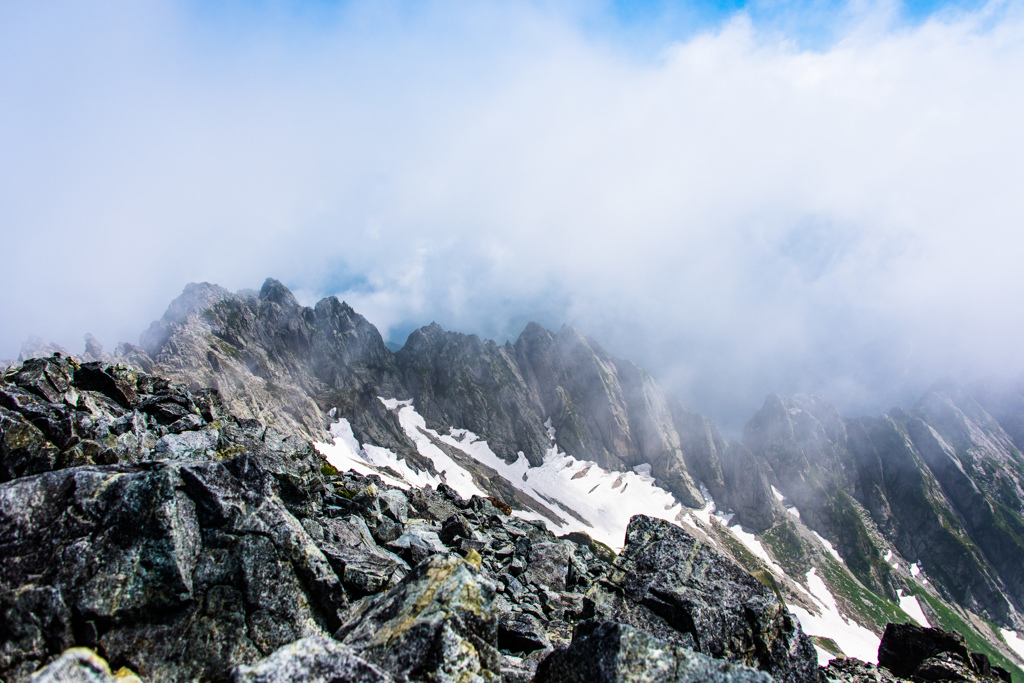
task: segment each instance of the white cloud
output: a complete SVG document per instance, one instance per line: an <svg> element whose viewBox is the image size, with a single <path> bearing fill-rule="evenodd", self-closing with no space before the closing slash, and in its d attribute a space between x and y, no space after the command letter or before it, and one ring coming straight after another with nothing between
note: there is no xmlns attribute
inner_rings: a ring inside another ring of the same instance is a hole
<svg viewBox="0 0 1024 683"><path fill-rule="evenodd" d="M438 322L465 331L500 334L526 317L573 321L616 352L646 363L698 408L728 420L751 414L767 391L814 390L855 409L895 400L943 373L1021 370L1016 340L1024 330L1021 218L1024 214L1024 23L1019 2L937 15L920 25L899 24L892 6L847 7L832 27L837 39L810 51L777 26L755 25L745 14L641 58L609 32L594 33L574 10L509 3L463 7L437 2L417 9L381 10L375 5L248 16L189 12L185 7L120 5L108 9L5 7L0 25L0 150L0 219L8 257L1 275L2 356L16 355L18 343L33 331L75 347L90 328L108 343L134 336L188 280L207 279L232 287L255 286L270 274L310 293L338 293L383 328Z"/></svg>

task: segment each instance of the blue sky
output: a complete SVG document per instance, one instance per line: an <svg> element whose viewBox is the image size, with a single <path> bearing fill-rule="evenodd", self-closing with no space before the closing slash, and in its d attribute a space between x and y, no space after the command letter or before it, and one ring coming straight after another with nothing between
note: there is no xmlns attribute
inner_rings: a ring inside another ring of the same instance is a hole
<svg viewBox="0 0 1024 683"><path fill-rule="evenodd" d="M1021 218L1024 214L1024 18L1021 1L931 5L878 1L713 3L437 2L414 3L0 3L0 228L8 259L0 273L0 358L13 358L29 333L78 349L87 330L109 347L135 339L188 281L209 280L237 290L277 276L309 303L332 293L344 298L394 340L429 322L500 339L516 335L526 320L574 324L612 351L647 366L690 405L736 430L771 391L819 393L851 413L876 412L906 401L940 376L1014 375L1024 369L1017 341L1024 332Z"/></svg>

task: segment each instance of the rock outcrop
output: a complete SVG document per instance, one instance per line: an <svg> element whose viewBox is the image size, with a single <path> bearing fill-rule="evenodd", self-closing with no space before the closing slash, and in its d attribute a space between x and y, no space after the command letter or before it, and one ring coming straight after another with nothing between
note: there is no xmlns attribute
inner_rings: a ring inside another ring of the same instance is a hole
<svg viewBox="0 0 1024 683"><path fill-rule="evenodd" d="M962 683L1011 683L1011 676L1006 670L991 664L985 654L969 652L962 635L933 628L926 628L910 624L888 624L878 651L878 666L852 659L833 659L823 671L823 679L835 683L885 683L897 681L956 681Z"/></svg>
<svg viewBox="0 0 1024 683"><path fill-rule="evenodd" d="M403 491L351 472L334 475L308 442L227 412L215 391L201 393L124 366L81 365L63 356L29 361L3 375L4 424L2 460L6 481L0 487L0 676L9 681L58 680L71 668L90 680L135 672L144 680L353 680L357 681L532 680L539 669L548 680L589 680L580 658L600 650L618 671L661 672L662 680L817 680L816 657L809 641L771 592L737 566L668 522L634 517L622 555L603 559L591 552L585 538L557 539L541 524L510 517L488 498L464 500L449 488Z"/></svg>

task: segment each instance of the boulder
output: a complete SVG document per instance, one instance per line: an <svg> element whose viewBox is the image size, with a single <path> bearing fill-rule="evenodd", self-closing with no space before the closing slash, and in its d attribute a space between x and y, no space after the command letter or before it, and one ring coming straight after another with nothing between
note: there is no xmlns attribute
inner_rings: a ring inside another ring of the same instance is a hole
<svg viewBox="0 0 1024 683"><path fill-rule="evenodd" d="M441 541L436 530L424 525L410 525L402 536L387 544L387 549L399 555L412 566L436 554L448 554L448 549Z"/></svg>
<svg viewBox="0 0 1024 683"><path fill-rule="evenodd" d="M347 519L335 518L323 518L311 524L318 524L321 529L322 538L316 542L351 596L356 598L391 588L409 571L409 565L395 554L377 546L364 521L353 515Z"/></svg>
<svg viewBox="0 0 1024 683"><path fill-rule="evenodd" d="M387 670L397 678L407 677L419 679L472 681L498 678L500 674L500 655L497 649L498 621L493 606L495 587L472 563L466 560L435 556L417 565L397 586L354 607L347 623L336 635L359 656Z"/></svg>
<svg viewBox="0 0 1024 683"><path fill-rule="evenodd" d="M206 460L211 458L215 455L219 434L214 430L206 430L204 431L190 431L168 434L157 441L154 450L155 459L179 460L186 459Z"/></svg>
<svg viewBox="0 0 1024 683"><path fill-rule="evenodd" d="M18 477L34 475L49 471L55 467L59 454L58 448L49 442L42 431L19 414L0 407L0 482L7 481Z"/></svg>
<svg viewBox="0 0 1024 683"><path fill-rule="evenodd" d="M379 496L381 512L389 517L394 521L401 524L408 522L408 516L409 504L408 499L404 493L398 489L388 489L381 492Z"/></svg>
<svg viewBox="0 0 1024 683"><path fill-rule="evenodd" d="M909 678L925 660L944 652L956 654L963 661L969 660L969 653L964 639L960 634L945 631L941 629L921 627L910 623L900 624L887 624L887 626L879 647L878 662L880 667L884 667L900 678Z"/></svg>
<svg viewBox="0 0 1024 683"><path fill-rule="evenodd" d="M526 653L547 648L551 645L539 620L532 616L521 612L502 612L499 617L498 646L503 651L518 653Z"/></svg>
<svg viewBox="0 0 1024 683"><path fill-rule="evenodd" d="M624 622L657 637L712 657L746 665L768 672L777 681L810 681L817 677L817 656L811 641L772 591L732 561L675 525L660 519L639 515L632 518L626 532L625 544L605 582L616 591L598 590L591 592L599 618Z"/></svg>
<svg viewBox="0 0 1024 683"><path fill-rule="evenodd" d="M565 591L567 587L566 582L570 560L572 555L572 544L568 542L545 543L531 544L529 551L529 558L526 569L522 576L524 581L545 586L555 591Z"/></svg>
<svg viewBox="0 0 1024 683"><path fill-rule="evenodd" d="M900 678L928 681L962 681L970 683L1009 681L1010 676L1004 669L992 666L986 655L969 652L964 639L960 634L936 628L921 627L911 623L899 624L889 623L879 646L879 668L887 669Z"/></svg>
<svg viewBox="0 0 1024 683"><path fill-rule="evenodd" d="M375 666L358 657L348 648L329 638L313 636L305 638L280 648L270 656L251 666L239 666L231 673L231 683L391 683L393 678Z"/></svg>
<svg viewBox="0 0 1024 683"><path fill-rule="evenodd" d="M641 681L653 683L770 683L773 677L740 664L711 658L688 649L676 647L630 626L611 622L594 622L580 624L568 648L553 651L538 667L534 683L618 683L622 681Z"/></svg>
<svg viewBox="0 0 1024 683"><path fill-rule="evenodd" d="M67 650L54 661L31 676L31 683L115 683L115 679L107 662L90 649L82 647L75 647Z"/></svg>

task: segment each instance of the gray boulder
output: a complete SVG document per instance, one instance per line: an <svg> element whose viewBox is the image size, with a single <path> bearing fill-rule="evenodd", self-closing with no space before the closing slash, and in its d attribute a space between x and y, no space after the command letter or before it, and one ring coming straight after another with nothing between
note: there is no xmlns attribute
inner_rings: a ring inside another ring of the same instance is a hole
<svg viewBox="0 0 1024 683"><path fill-rule="evenodd" d="M772 591L729 559L699 541L681 528L663 520L639 515L632 518L626 532L625 546L605 581L616 590L597 589L591 592L598 618L620 621L646 631L656 637L718 659L722 659L767 671L777 681L803 682L815 680L817 675L817 656L811 641Z"/></svg>
<svg viewBox="0 0 1024 683"><path fill-rule="evenodd" d="M30 679L31 683L115 683L115 679L110 670L108 663L88 648L76 647L67 650L53 662L33 674Z"/></svg>
<svg viewBox="0 0 1024 683"><path fill-rule="evenodd" d="M620 683L625 682L664 683L771 683L771 676L742 665L711 658L684 648L674 647L630 626L609 622L581 624L568 648L554 651L538 667L534 683Z"/></svg>
<svg viewBox="0 0 1024 683"><path fill-rule="evenodd" d="M329 638L315 636L302 639L281 648L265 659L251 666L240 666L233 671L231 678L232 683L392 683L392 677L375 666L359 658L348 648Z"/></svg>
<svg viewBox="0 0 1024 683"><path fill-rule="evenodd" d="M493 605L496 590L494 584L483 576L477 566L466 560L435 556L419 564L394 588L384 594L373 597L354 607L347 623L336 635L358 655L390 672L397 678L438 681L473 681L499 678L500 674L500 657L497 647L498 624Z"/></svg>
<svg viewBox="0 0 1024 683"><path fill-rule="evenodd" d="M521 579L527 582L545 586L555 591L565 591L569 565L571 560L573 543L566 541L554 543L539 543L531 545L529 551L529 561L526 569Z"/></svg>

